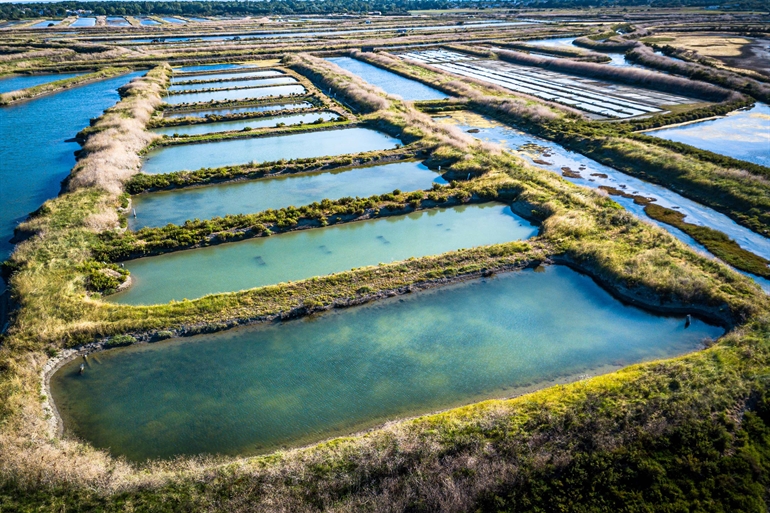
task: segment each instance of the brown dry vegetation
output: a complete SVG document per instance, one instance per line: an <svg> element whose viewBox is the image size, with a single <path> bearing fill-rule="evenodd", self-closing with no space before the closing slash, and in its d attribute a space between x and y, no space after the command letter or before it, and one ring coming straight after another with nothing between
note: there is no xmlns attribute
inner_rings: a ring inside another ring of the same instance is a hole
<svg viewBox="0 0 770 513"><path fill-rule="evenodd" d="M73 170L67 186L68 190L72 191L82 188L98 188L113 194L121 194L123 184L134 174L138 172L141 166L139 153L158 136L149 132L145 128L155 110L161 103L161 94L167 85L170 70L168 66L153 69L146 76L137 78L122 88L120 92L125 99L114 107L107 110L94 126L93 130L83 146L83 156Z"/></svg>

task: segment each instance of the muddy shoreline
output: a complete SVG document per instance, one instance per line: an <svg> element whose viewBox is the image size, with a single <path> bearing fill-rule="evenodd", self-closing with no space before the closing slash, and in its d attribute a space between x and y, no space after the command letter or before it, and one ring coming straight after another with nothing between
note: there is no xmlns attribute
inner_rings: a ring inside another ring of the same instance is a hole
<svg viewBox="0 0 770 513"><path fill-rule="evenodd" d="M289 321L332 310L353 307L384 299L501 274L539 267L545 265L564 265L593 279L599 286L621 302L661 315L676 315L689 314L725 329L726 334L734 327L735 323L726 307L711 307L700 305L690 305L679 302L664 302L660 297L645 289L633 289L623 286L618 280L609 280L566 255L551 255L544 260L534 259L516 264L510 264L446 278L411 284L394 289L387 289L351 299L336 300L329 304L311 307L299 306L285 312L281 311L270 315L232 319L222 322L185 325L176 328L128 333L135 339L137 344L155 343L163 340L214 333L240 327L266 323ZM54 403L50 388L50 379L60 368L71 361L84 355L115 348L108 346L109 338L103 338L74 348L62 350L60 354L48 359L41 371L41 386L45 399L42 405L44 415L48 422L49 431L52 436L62 436L64 431L63 421ZM510 396L514 397L544 388L549 382L547 381ZM401 422L410 418L401 418L389 421L379 426L395 422ZM379 428L373 427L362 432ZM418 417L432 414L424 413Z"/></svg>

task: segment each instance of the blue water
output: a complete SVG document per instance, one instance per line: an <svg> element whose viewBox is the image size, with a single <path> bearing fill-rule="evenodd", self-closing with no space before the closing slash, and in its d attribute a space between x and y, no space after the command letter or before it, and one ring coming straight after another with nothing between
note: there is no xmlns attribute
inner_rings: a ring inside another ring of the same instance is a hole
<svg viewBox="0 0 770 513"><path fill-rule="evenodd" d="M187 84L171 85L168 89L168 93L177 93L183 91L201 91L213 89L224 89L241 88L260 87L293 84L298 83L295 78L288 76L263 78L259 77L254 79L233 80L214 82L206 82L194 84Z"/></svg>
<svg viewBox="0 0 770 513"><path fill-rule="evenodd" d="M284 116L266 117L250 119L196 124L166 127L153 129L154 133L171 136L176 135L198 135L212 133L234 131L240 131L246 128L252 129L276 127L282 123L287 126L316 123L320 118L325 122L340 118L335 112L325 112L299 113Z"/></svg>
<svg viewBox="0 0 770 513"><path fill-rule="evenodd" d="M6 78L0 78L0 93L3 93L35 86L55 81L75 77L84 73L69 73L67 74L55 74L33 75L13 75Z"/></svg>
<svg viewBox="0 0 770 513"><path fill-rule="evenodd" d="M106 18L106 23L110 26L121 27L129 27L130 23L122 16L110 16Z"/></svg>
<svg viewBox="0 0 770 513"><path fill-rule="evenodd" d="M147 18L140 18L140 24L144 26L154 26L161 25L161 23L151 19Z"/></svg>
<svg viewBox="0 0 770 513"><path fill-rule="evenodd" d="M244 68L249 66L238 64L224 63L226 64L197 65L195 66L186 66L182 67L174 68L174 71L177 72L190 73L200 71L209 71L222 70Z"/></svg>
<svg viewBox="0 0 770 513"><path fill-rule="evenodd" d="M396 148L400 141L377 131L364 128L348 128L344 129L301 133L278 136L238 139L204 143L173 146L158 149L149 153L141 171L151 174L167 173L183 170L195 170L208 167L212 168L257 162L263 162L338 155Z"/></svg>
<svg viewBox="0 0 770 513"><path fill-rule="evenodd" d="M396 163L327 172L290 174L277 177L143 194L132 197L132 205L137 216L129 218L129 227L133 230L149 226L154 227L163 226L169 223L182 225L188 219L205 219L232 214L253 213L270 209L279 209L293 205L298 207L327 199L335 200L344 197L367 197L377 194L389 193L395 189L406 191L429 189L433 183L446 184L446 180L419 162L400 162Z"/></svg>
<svg viewBox="0 0 770 513"><path fill-rule="evenodd" d="M761 165L770 167L770 105L758 102L752 108L738 111L716 119L687 124L682 126L651 131L646 134L686 144L702 149Z"/></svg>
<svg viewBox="0 0 770 513"><path fill-rule="evenodd" d="M263 325L91 354L83 376L78 373L81 358L67 364L51 378L51 391L67 432L133 460L199 453L252 454L354 432L400 417L417 415L490 398L505 398L522 392L524 387L537 388L583 374L596 375L638 362L670 357L703 348L702 341L719 337L724 331L696 320L685 330L682 317L660 317L620 303L587 277L557 265L539 273L529 270L413 294L279 324Z"/></svg>
<svg viewBox="0 0 770 513"><path fill-rule="evenodd" d="M278 97L302 94L306 92L306 88L299 84L293 85L284 85L261 87L213 91L201 92L183 93L164 96L164 102L168 104L175 105L185 103L201 103L214 101L241 100L256 98L264 98L270 96Z"/></svg>
<svg viewBox="0 0 770 513"><path fill-rule="evenodd" d="M167 22L175 24L185 24L186 22L187 21L178 18L170 17L163 17L161 19Z"/></svg>
<svg viewBox="0 0 770 513"><path fill-rule="evenodd" d="M221 73L194 74L190 73L174 75L171 79L172 84L181 82L196 81L216 81L234 79L241 79L245 80L254 78L265 77L271 77L283 75L284 74L276 70L263 70L259 71L240 71Z"/></svg>
<svg viewBox="0 0 770 513"><path fill-rule="evenodd" d="M259 112L276 111L294 109L304 109L314 107L310 102L299 102L297 103L288 103L268 105L231 108L211 109L199 110L183 112L168 112L164 113L164 118L202 117L206 117L208 114L221 116L231 114L239 114L253 112Z"/></svg>
<svg viewBox="0 0 770 513"><path fill-rule="evenodd" d="M50 24L56 25L60 24L62 20L46 20L42 21L32 25L31 28L45 28L49 27Z"/></svg>
<svg viewBox="0 0 770 513"><path fill-rule="evenodd" d="M0 109L0 132L3 136L0 140L0 181L0 260L4 260L11 253L12 245L8 242L13 234L13 228L31 212L39 208L44 201L57 195L60 190L60 183L68 174L75 162L73 152L79 149L79 144L64 141L74 137L78 131L88 126L90 118L95 118L119 99L116 89L144 71L92 83L26 102Z"/></svg>
<svg viewBox="0 0 770 513"><path fill-rule="evenodd" d="M398 96L405 100L434 100L447 98L447 94L410 79L404 78L396 74L358 60L348 57L327 58L327 60L360 77L367 82L380 88L389 94Z"/></svg>
<svg viewBox="0 0 770 513"><path fill-rule="evenodd" d="M96 20L96 18L93 18L90 17L86 18L79 18L69 26L73 27L91 27L95 26Z"/></svg>

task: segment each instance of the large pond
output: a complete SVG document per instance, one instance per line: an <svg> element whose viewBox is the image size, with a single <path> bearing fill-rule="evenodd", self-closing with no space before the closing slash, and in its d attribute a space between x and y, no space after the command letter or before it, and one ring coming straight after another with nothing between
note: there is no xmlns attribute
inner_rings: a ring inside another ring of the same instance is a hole
<svg viewBox="0 0 770 513"><path fill-rule="evenodd" d="M305 108L313 108L313 103L304 102L285 103L270 105L266 105L242 107L213 109L200 110L181 112L164 112L164 118L202 117L210 115L215 115L222 116L230 114L240 114L252 112L263 112Z"/></svg>
<svg viewBox="0 0 770 513"><path fill-rule="evenodd" d="M350 57L338 57L326 59L338 66L360 77L367 82L380 88L389 94L395 95L407 100L430 100L447 98L447 94L412 80L404 78L396 74Z"/></svg>
<svg viewBox="0 0 770 513"><path fill-rule="evenodd" d="M5 77L0 77L0 93L4 93L16 90L23 89L60 80L71 78L79 75L83 73L71 73L67 74L54 74L32 75L13 75Z"/></svg>
<svg viewBox="0 0 770 513"><path fill-rule="evenodd" d="M88 126L90 119L98 117L104 110L117 102L119 98L117 89L134 77L143 73L134 73L65 90L61 92L0 109L0 132L3 136L0 140L0 220L0 260L7 258L13 247L9 242L13 235L13 228L31 212L39 208L44 201L57 195L60 190L60 182L65 178L75 163L74 152L79 149L79 144L70 141L80 130ZM0 279L0 291L5 287Z"/></svg>
<svg viewBox="0 0 770 513"><path fill-rule="evenodd" d="M118 349L91 355L83 375L78 374L80 358L66 365L51 378L51 391L68 433L133 460L205 453L252 454L354 432L396 418L425 413L495 397L507 397L555 382L566 382L582 374L597 374L635 363L679 355L701 348L703 341L721 336L722 330L695 320L687 330L679 317L659 317L619 302L585 276L558 265L541 272L523 271L387 300L286 323L238 329L215 334Z"/></svg>
<svg viewBox="0 0 770 513"><path fill-rule="evenodd" d="M593 188L608 186L631 194L654 198L657 204L686 214L685 222L710 227L725 233L745 249L770 260L770 240L736 223L726 216L707 207L690 200L664 187L643 181L601 164L578 153L569 151L558 144L497 123L484 117L467 113L458 113L451 117L438 118L457 125L464 130L479 130L473 136L480 139L501 144L516 152L538 167L561 174L564 167L580 174L581 178L567 176L566 179L576 184ZM613 196L625 209L662 227L690 246L702 252L708 251L688 235L673 227L647 217L643 205L636 204L632 199L619 196ZM770 281L752 276L761 286L770 292Z"/></svg>
<svg viewBox="0 0 770 513"><path fill-rule="evenodd" d="M486 204L419 211L410 214L303 230L216 246L178 252L126 262L125 266L132 274L134 285L126 291L111 297L114 301L129 304L150 304L200 297L211 293L228 292L335 273L358 267L390 262L466 248L529 238L537 232L536 228L512 213L509 207L499 204Z"/></svg>
<svg viewBox="0 0 770 513"><path fill-rule="evenodd" d="M366 197L390 192L395 189L410 191L430 188L433 183L446 184L445 180L419 162L403 162L330 172L294 174L257 180L144 194L133 197L133 206L138 216L129 219L130 229L164 226L169 223L180 224L189 219L208 219L229 214L250 213L271 209L306 205L326 199L336 199L348 196Z"/></svg>
<svg viewBox="0 0 770 513"><path fill-rule="evenodd" d="M761 165L770 167L770 106L766 104L757 102L752 108L734 112L720 118L669 128L651 131L647 134L690 145L702 149Z"/></svg>
<svg viewBox="0 0 770 513"><path fill-rule="evenodd" d="M350 128L346 129L310 132L279 136L236 139L207 143L172 146L158 149L149 153L141 171L152 174L167 173L180 170L193 170L209 167L220 167L255 162L278 161L284 159L312 158L395 148L400 141L377 131L364 128Z"/></svg>
<svg viewBox="0 0 770 513"><path fill-rule="evenodd" d="M298 82L295 78L287 76L282 77L266 78L260 78L252 79L211 82L206 82L195 84L189 84L173 85L168 88L169 92L174 93L180 91L199 91L211 89L238 88L263 87L273 85L277 85L292 84Z"/></svg>
<svg viewBox="0 0 770 513"><path fill-rule="evenodd" d="M219 81L237 79L249 79L278 76L283 74L276 70L263 70L261 71L235 72L227 73L201 74L194 74L176 75L171 78L171 83L202 80L209 81Z"/></svg>
<svg viewBox="0 0 770 513"><path fill-rule="evenodd" d="M188 136L231 131L238 131L247 128L251 129L273 127L285 125L287 126L317 123L319 119L325 122L339 118L339 115L333 112L324 111L322 112L300 113L283 116L266 117L260 118L196 124L165 127L151 130L155 133L171 136L175 134Z"/></svg>
<svg viewBox="0 0 770 513"><path fill-rule="evenodd" d="M286 96L296 94L302 94L306 92L305 88L302 85L296 84L294 85L286 85L250 88L237 89L168 95L164 97L165 103L169 104L194 103L230 100L239 100L261 98L271 96Z"/></svg>

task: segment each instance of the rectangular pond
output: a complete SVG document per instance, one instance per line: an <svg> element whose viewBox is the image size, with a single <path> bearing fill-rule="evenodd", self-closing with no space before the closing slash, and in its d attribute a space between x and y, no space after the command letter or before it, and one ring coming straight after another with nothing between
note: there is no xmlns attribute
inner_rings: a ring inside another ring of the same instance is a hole
<svg viewBox="0 0 770 513"><path fill-rule="evenodd" d="M364 197L391 192L395 189L406 191L428 189L435 183L447 183L438 175L419 162L401 162L389 164L328 172L293 174L263 179L143 194L132 197L132 205L138 216L129 218L129 227L134 230L144 227L156 227L168 224L182 224L189 219L208 219L229 214L250 213L293 206L303 206L326 199L338 199L344 197Z"/></svg>
<svg viewBox="0 0 770 513"><path fill-rule="evenodd" d="M302 102L286 103L266 105L228 108L196 110L194 111L168 112L164 112L163 118L203 117L213 115L222 116L232 114L240 114L252 112L262 112L275 111L305 108L312 108L313 104L304 101Z"/></svg>
<svg viewBox="0 0 770 513"><path fill-rule="evenodd" d="M173 300L192 299L213 293L234 291L335 273L358 267L390 262L471 247L526 239L536 234L538 229L512 213L509 207L501 204L485 204L419 211L410 214L303 230L227 244L178 252L126 262L125 266L132 274L133 286L126 291L110 297L113 301L126 304L157 304Z"/></svg>
<svg viewBox="0 0 770 513"><path fill-rule="evenodd" d="M194 170L207 167L211 168L256 162L262 162L338 155L396 148L399 140L377 131L365 128L346 128L348 129L307 132L279 136L246 138L204 143L163 147L148 153L141 171L152 174L167 173L182 170Z"/></svg>
<svg viewBox="0 0 770 513"><path fill-rule="evenodd" d="M249 79L279 76L284 74L276 70L264 70L262 71L234 72L226 73L218 73L210 74L206 73L198 74L192 74L176 75L171 78L171 83L203 80L208 81L219 81L237 79Z"/></svg>
<svg viewBox="0 0 770 513"><path fill-rule="evenodd" d="M69 27L91 27L95 26L96 22L96 18L90 17L85 17L83 18L79 18L72 23Z"/></svg>
<svg viewBox="0 0 770 513"><path fill-rule="evenodd" d="M327 58L327 60L360 77L367 82L381 88L389 94L398 96L405 100L431 100L448 98L447 94L416 81L405 78L367 63L348 57Z"/></svg>
<svg viewBox="0 0 770 513"><path fill-rule="evenodd" d="M325 122L337 119L339 115L333 112L324 111L322 112L300 113L283 116L275 116L258 118L187 125L164 127L151 130L152 132L163 135L197 135L221 132L238 131L247 128L251 129L271 127L275 127L282 124L287 126L317 123L319 119Z"/></svg>
<svg viewBox="0 0 770 513"><path fill-rule="evenodd" d="M221 64L196 65L190 66L184 66L176 68L173 68L174 73L186 73L193 74L197 72L202 72L234 69L249 68L252 66L242 64L226 63Z"/></svg>
<svg viewBox="0 0 770 513"><path fill-rule="evenodd" d="M240 100L260 98L271 96L284 96L302 94L306 92L305 88L302 85L296 84L294 85L285 85L262 87L238 89L219 91L202 92L167 95L164 98L164 102L168 104L196 103L205 102L231 100Z"/></svg>
<svg viewBox="0 0 770 513"><path fill-rule="evenodd" d="M751 108L738 111L731 113L726 116L715 119L647 132L646 134L690 145L698 148L761 165L770 167L770 105L758 102Z"/></svg>
<svg viewBox="0 0 770 513"><path fill-rule="evenodd" d="M82 359L71 361L51 377L51 393L68 433L133 461L205 453L236 455L268 452L284 446L305 444L375 426L388 420L425 413L491 398L502 398L585 374L598 374L638 362L670 357L700 349L704 340L720 337L723 331L695 319L687 330L681 317L660 317L620 303L587 277L557 265L539 273L529 270L408 295L284 323L236 329L219 333L116 349L90 355L83 375L77 372Z"/></svg>
<svg viewBox="0 0 770 513"><path fill-rule="evenodd" d="M295 78L287 76L267 78L259 78L248 80L233 80L213 82L207 82L192 84L187 84L173 85L168 88L168 92L173 93L180 91L199 91L211 89L238 88L261 87L275 85L281 85L298 83Z"/></svg>

